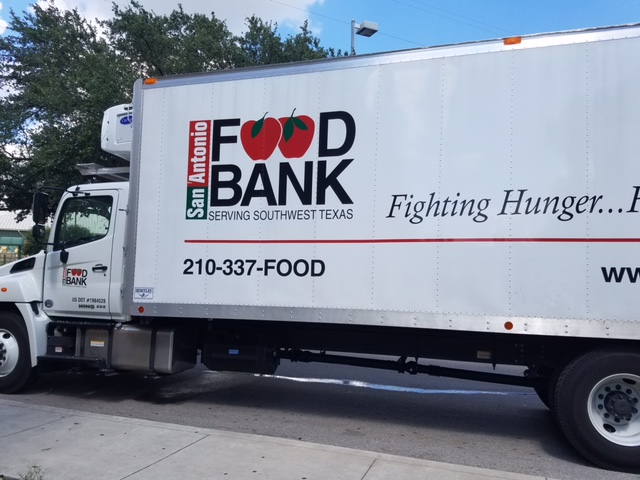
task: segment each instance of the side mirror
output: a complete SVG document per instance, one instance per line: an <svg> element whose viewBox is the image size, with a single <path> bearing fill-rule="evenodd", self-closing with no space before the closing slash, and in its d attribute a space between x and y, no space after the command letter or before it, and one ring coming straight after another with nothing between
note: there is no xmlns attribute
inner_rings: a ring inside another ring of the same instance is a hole
<svg viewBox="0 0 640 480"><path fill-rule="evenodd" d="M46 231L46 229L44 225L37 224L33 226L32 230L32 234L33 238L39 241L41 241L45 239Z"/></svg>
<svg viewBox="0 0 640 480"><path fill-rule="evenodd" d="M44 224L46 223L49 213L48 208L49 194L43 191L38 191L34 193L33 202L33 220L36 226L43 226L42 228L42 238L44 238ZM33 233L35 238L38 238L34 227Z"/></svg>

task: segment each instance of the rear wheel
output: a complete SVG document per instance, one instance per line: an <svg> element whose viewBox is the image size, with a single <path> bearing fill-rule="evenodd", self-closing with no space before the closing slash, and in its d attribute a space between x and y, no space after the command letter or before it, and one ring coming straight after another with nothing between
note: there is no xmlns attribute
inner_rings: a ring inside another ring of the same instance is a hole
<svg viewBox="0 0 640 480"><path fill-rule="evenodd" d="M559 375L553 398L554 406L553 411L560 426L568 439L577 450L590 461L604 468L634 472L640 472L640 352L632 349L620 350L604 350L591 352L574 360Z"/></svg>
<svg viewBox="0 0 640 480"><path fill-rule="evenodd" d="M21 318L16 314L5 312L0 312L0 393L14 393L24 388L32 381L35 376L35 369L31 365L28 337L25 325Z"/></svg>

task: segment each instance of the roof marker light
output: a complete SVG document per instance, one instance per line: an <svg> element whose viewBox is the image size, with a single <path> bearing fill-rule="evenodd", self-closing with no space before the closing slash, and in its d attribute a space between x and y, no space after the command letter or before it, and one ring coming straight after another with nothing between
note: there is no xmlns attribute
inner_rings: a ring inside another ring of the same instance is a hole
<svg viewBox="0 0 640 480"><path fill-rule="evenodd" d="M504 39L504 45L514 45L521 44L522 40L522 38L521 36L517 36L515 37L509 37Z"/></svg>

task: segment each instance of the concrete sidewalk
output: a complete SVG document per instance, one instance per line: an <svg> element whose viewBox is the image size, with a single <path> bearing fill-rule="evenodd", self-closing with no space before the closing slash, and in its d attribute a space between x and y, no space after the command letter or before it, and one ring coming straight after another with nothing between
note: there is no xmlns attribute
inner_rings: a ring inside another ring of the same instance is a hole
<svg viewBox="0 0 640 480"><path fill-rule="evenodd" d="M26 475L30 467L36 465L42 469L45 480L184 479L198 479L253 480L257 479L292 480L372 480L393 479L412 480L533 479L537 477L441 463L270 437L190 427L41 406L0 399L0 478L11 479Z"/></svg>

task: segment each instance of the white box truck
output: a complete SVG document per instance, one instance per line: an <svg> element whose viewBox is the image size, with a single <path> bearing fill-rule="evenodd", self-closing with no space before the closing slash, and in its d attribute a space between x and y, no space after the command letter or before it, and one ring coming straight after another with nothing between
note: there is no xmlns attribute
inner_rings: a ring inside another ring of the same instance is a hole
<svg viewBox="0 0 640 480"><path fill-rule="evenodd" d="M76 186L63 191L45 252L0 268L0 390L10 392L25 388L37 372L69 365L170 374L195 366L198 357L208 369L273 373L281 360L338 363L530 386L551 409L568 439L582 455L604 468L640 471L640 121L640 26L624 26L203 74L140 80L135 84L133 107L115 107L104 114L103 148L130 160L130 181ZM523 377L427 365L424 358L523 366ZM34 195L34 220L41 225L47 216L44 190ZM379 354L397 356L397 361L380 360Z"/></svg>

